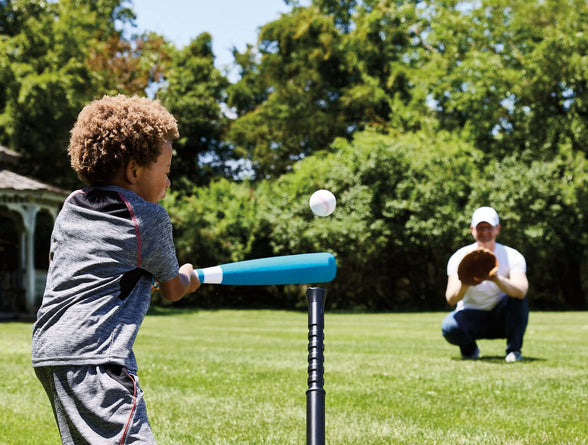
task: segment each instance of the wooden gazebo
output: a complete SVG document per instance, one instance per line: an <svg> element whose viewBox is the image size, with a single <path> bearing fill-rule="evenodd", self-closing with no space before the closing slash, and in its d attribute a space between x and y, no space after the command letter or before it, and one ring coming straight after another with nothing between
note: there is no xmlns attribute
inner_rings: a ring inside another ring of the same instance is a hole
<svg viewBox="0 0 588 445"><path fill-rule="evenodd" d="M55 218L68 192L52 186L18 174L8 169L18 164L19 154L0 145L0 313L9 314L33 314L40 305L46 280L49 258L49 245L51 232Z"/></svg>

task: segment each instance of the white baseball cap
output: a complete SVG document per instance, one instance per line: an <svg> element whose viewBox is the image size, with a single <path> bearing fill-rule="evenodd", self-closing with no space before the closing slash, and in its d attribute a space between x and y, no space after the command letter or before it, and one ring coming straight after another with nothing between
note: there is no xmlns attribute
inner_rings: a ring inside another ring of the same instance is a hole
<svg viewBox="0 0 588 445"><path fill-rule="evenodd" d="M485 222L493 226L499 225L499 217L495 209L491 207L485 207L481 207L475 210L472 217L471 226L475 227L482 222Z"/></svg>

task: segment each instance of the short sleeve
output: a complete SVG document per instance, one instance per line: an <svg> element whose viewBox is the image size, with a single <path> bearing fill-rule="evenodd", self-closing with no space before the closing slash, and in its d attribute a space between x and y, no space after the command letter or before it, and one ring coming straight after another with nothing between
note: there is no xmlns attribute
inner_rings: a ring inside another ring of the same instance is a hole
<svg viewBox="0 0 588 445"><path fill-rule="evenodd" d="M179 271L179 266L173 240L173 231L171 222L169 216L164 208L154 203L149 216L140 227L141 239L141 268L149 272L159 281L163 282L168 281L175 277Z"/></svg>
<svg viewBox="0 0 588 445"><path fill-rule="evenodd" d="M521 272L526 273L527 268L525 259L523 255L518 251L512 248L508 248L507 251L508 259L510 267L510 272L518 271Z"/></svg>
<svg viewBox="0 0 588 445"><path fill-rule="evenodd" d="M473 250L476 246L476 244L472 244L461 248L452 255L449 260L447 266L447 276L453 275L457 275L458 271L459 264L466 254Z"/></svg>

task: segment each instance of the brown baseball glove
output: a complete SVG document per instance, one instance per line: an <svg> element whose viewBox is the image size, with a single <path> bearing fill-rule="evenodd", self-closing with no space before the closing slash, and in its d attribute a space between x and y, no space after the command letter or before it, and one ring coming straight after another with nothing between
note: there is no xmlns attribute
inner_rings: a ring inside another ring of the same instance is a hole
<svg viewBox="0 0 588 445"><path fill-rule="evenodd" d="M498 263L496 258L492 251L484 248L480 248L469 253L463 258L458 267L458 277L462 283L469 285L474 286L480 283L496 273L498 269Z"/></svg>

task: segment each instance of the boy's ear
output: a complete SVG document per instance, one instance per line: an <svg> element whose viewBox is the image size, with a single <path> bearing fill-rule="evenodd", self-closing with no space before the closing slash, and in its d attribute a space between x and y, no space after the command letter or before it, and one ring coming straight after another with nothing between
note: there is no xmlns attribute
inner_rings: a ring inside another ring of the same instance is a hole
<svg viewBox="0 0 588 445"><path fill-rule="evenodd" d="M125 170L125 174L126 178L129 183L134 184L137 182L139 174L139 167L135 161L131 160L127 165Z"/></svg>

